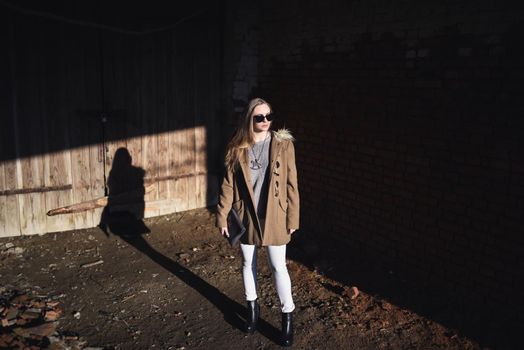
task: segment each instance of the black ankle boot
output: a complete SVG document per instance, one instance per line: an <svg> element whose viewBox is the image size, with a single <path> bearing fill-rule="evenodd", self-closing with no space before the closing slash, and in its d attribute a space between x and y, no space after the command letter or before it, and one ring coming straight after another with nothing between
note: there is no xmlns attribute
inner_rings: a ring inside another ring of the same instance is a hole
<svg viewBox="0 0 524 350"><path fill-rule="evenodd" d="M293 320L292 313L282 313L282 328L281 337L282 345L285 346L291 346L293 343Z"/></svg>
<svg viewBox="0 0 524 350"><path fill-rule="evenodd" d="M258 300L254 300L252 301L248 301L247 303L248 311L247 309L246 326L246 331L249 333L254 333L256 329L260 313L260 306L257 301Z"/></svg>

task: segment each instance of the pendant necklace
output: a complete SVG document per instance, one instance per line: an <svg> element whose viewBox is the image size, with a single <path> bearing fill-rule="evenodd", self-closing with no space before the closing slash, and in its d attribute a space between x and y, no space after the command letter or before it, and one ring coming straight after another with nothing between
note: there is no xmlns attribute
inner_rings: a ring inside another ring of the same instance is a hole
<svg viewBox="0 0 524 350"><path fill-rule="evenodd" d="M265 139L264 139L261 150L259 153L258 158L255 153L254 148L255 145L252 146L251 149L254 159L255 160L251 160L251 164L250 168L253 170L258 170L262 168L262 164L261 164L260 160L259 160L262 154L267 140L269 136L269 131Z"/></svg>

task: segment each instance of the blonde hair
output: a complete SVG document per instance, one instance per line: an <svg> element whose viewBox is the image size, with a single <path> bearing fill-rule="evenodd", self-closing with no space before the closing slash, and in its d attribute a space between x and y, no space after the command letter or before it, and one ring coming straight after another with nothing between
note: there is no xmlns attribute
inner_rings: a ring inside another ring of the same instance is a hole
<svg viewBox="0 0 524 350"><path fill-rule="evenodd" d="M254 135L252 115L255 108L260 105L267 105L272 113L271 105L266 101L261 98L254 98L248 102L245 112L244 117L241 121L231 140L228 144L225 159L225 164L228 170L236 170L238 166L240 159L245 156L246 151L248 147L254 144Z"/></svg>

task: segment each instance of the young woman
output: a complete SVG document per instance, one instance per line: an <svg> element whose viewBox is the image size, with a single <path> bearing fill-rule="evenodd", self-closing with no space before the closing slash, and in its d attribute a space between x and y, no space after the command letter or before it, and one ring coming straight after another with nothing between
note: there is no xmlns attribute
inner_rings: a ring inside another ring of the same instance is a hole
<svg viewBox="0 0 524 350"><path fill-rule="evenodd" d="M282 345L291 346L293 341L292 311L295 307L292 296L290 279L286 264L286 244L290 241L292 233L299 228L299 197L293 138L287 130L283 129L276 132L270 130L273 118L273 112L269 103L260 98L255 98L249 102L244 119L227 147L226 160L226 173L222 185L219 200L216 224L222 235L228 236L227 216L231 208L235 208L246 227L246 233L241 240L241 250L243 258L243 279L248 308L248 316L246 320L246 330L250 333L255 331L260 312L260 308L257 300L256 255L257 247L266 246L277 292L281 303L282 317Z"/></svg>

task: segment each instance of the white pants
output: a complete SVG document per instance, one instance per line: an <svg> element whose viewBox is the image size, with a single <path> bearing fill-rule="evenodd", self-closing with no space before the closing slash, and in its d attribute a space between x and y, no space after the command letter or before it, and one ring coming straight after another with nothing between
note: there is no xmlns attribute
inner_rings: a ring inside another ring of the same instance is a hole
<svg viewBox="0 0 524 350"><path fill-rule="evenodd" d="M267 249L269 261L273 275L276 288L280 300L282 312L288 313L293 311L295 307L292 296L290 277L286 265L286 245L268 246ZM243 257L243 279L246 296L246 300L251 301L257 299L257 254L255 245L249 245L241 244L241 249Z"/></svg>

